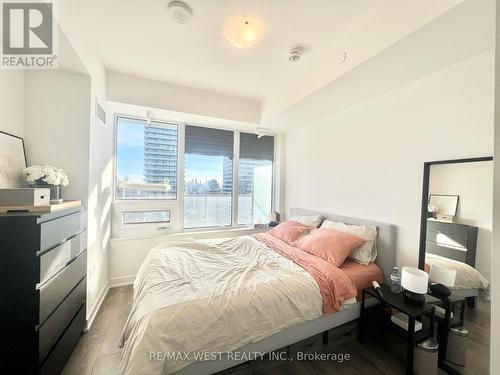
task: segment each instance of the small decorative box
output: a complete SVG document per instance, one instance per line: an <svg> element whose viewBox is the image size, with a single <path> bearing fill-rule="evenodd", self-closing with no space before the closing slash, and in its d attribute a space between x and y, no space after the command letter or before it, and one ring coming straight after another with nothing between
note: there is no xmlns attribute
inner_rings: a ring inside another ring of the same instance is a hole
<svg viewBox="0 0 500 375"><path fill-rule="evenodd" d="M14 189L0 189L0 206L35 206L50 205L50 188L16 188Z"/></svg>

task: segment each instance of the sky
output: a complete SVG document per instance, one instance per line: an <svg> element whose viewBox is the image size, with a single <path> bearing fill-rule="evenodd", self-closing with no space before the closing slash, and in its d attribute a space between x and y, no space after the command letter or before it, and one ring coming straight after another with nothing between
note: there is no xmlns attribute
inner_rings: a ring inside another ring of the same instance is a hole
<svg viewBox="0 0 500 375"><path fill-rule="evenodd" d="M118 126L117 143L117 171L118 179L127 176L129 181L138 182L143 182L143 166L144 160L143 156L144 148L144 129L141 121L120 118ZM189 181L193 179L197 179L202 181L209 180L214 178L221 183L223 175L223 157L209 157L201 155L185 155L185 165L186 171L185 180Z"/></svg>

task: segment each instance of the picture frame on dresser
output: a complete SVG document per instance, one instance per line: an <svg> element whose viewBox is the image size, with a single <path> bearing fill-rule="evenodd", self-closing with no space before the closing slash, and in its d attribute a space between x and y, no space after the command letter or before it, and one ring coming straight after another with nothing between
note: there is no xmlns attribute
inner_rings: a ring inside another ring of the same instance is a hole
<svg viewBox="0 0 500 375"><path fill-rule="evenodd" d="M24 139L23 138L6 132L0 131L0 189L9 188L16 188L24 186L23 169L27 167L27 161L24 143Z"/></svg>

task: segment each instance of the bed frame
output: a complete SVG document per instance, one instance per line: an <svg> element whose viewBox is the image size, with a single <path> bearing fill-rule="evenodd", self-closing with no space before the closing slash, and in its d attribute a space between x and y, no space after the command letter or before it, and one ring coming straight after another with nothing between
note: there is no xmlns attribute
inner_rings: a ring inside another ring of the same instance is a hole
<svg viewBox="0 0 500 375"><path fill-rule="evenodd" d="M359 318L360 312L360 302L358 302L347 306L337 313L323 316L319 318L302 324L287 328L262 340L247 345L234 351L249 353L257 352L261 353L274 351L306 339L347 323ZM389 277L395 264L395 227L389 224L362 219L340 216L327 213L308 210L304 209L291 208L288 216L299 215L320 215L325 219L343 222L348 224L367 225L373 225L377 226L378 233L377 242L378 254L375 262L383 271L385 280L389 280ZM232 367L244 362L245 360L238 361L236 360L222 359L218 360L199 362L195 362L180 370L175 374L182 375L199 375L212 374Z"/></svg>

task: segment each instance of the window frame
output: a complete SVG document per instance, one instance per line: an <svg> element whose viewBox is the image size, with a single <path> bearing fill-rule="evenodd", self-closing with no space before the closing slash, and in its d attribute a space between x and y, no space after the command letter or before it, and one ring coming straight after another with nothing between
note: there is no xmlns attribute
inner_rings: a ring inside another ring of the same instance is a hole
<svg viewBox="0 0 500 375"><path fill-rule="evenodd" d="M162 123L170 125L176 125L178 130L177 149L177 172L176 195L176 199L121 199L116 197L117 179L118 123L119 118L141 121L148 121L146 117L125 113L114 113L113 130L114 152L113 156L114 160L113 165L113 203L123 208L123 210L137 210L152 211L148 206L157 202L159 210L169 210L171 206L177 205L177 215L172 211L169 225L175 230L171 233L183 232L187 233L205 231L217 231L252 227L252 224L238 224L239 173L240 162L240 132L246 132L251 133L251 130L239 130L235 128L214 126L196 123L189 121L179 121L160 118L152 118L151 121L157 123ZM185 171L185 125L232 131L234 136L232 168L233 172L233 181L231 199L231 224L227 226L199 227L193 228L184 228L184 205ZM276 194L279 189L277 185L277 170L279 162L278 157L278 134L272 133L267 135L274 137L274 158L272 167L271 211L276 211L276 206L277 198ZM159 224L149 223L144 226L153 226ZM120 227L126 227L124 223L120 223ZM126 208L127 204L134 208ZM140 205L143 201L144 206Z"/></svg>
<svg viewBox="0 0 500 375"><path fill-rule="evenodd" d="M276 178L275 180L276 174L275 175L276 170L276 146L274 152L275 156L275 160L273 162L272 160L271 169L271 212L275 211L276 185ZM237 221L235 226L240 227L247 227L253 224L239 224ZM239 201L239 180L238 183L238 195L237 193L238 198L237 198ZM242 160L257 160L255 159L245 159L245 158ZM240 158L238 161L238 167L239 169L239 164ZM275 139L276 141L276 136ZM237 217L236 220L238 219Z"/></svg>
<svg viewBox="0 0 500 375"><path fill-rule="evenodd" d="M177 160L176 189L175 198L143 199L137 198L123 199L117 198L118 156L118 122L120 118L137 121L143 121L147 123L149 119L131 115L115 114L114 123L114 152L113 185L113 201L120 202L135 201L157 201L161 202L168 201L174 202L179 200L179 180L180 170L179 166L180 154L180 131L181 123L172 121L168 121L153 119L150 121L153 122L168 125L175 125L177 128L177 151L176 156Z"/></svg>

